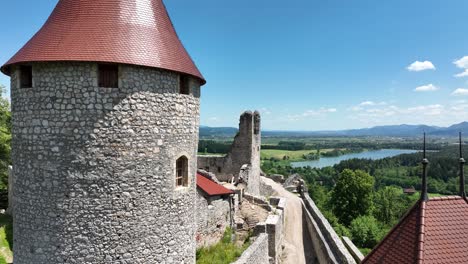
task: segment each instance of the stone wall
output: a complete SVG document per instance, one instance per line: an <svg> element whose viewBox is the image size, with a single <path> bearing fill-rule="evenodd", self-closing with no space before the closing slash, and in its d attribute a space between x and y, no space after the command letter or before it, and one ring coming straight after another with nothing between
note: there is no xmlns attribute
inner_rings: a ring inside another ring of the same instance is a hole
<svg viewBox="0 0 468 264"><path fill-rule="evenodd" d="M246 194L245 199L262 207L269 211L269 214L267 218L264 222L259 222L255 227L253 233L254 236L257 236L265 232L268 236L268 254L272 263L279 263L279 259L281 255L282 251L282 247L284 236L284 232L283 228L285 223L285 216L284 211L287 204L287 199L282 197L271 197L268 203L264 198L260 197L253 196Z"/></svg>
<svg viewBox="0 0 468 264"><path fill-rule="evenodd" d="M196 218L197 222L197 231L196 235L197 239L197 247L209 246L218 242L222 237L227 226L230 227L233 221L232 216L231 206L229 201L230 197L229 196L225 197L218 196L205 198L201 192L202 191L197 190Z"/></svg>
<svg viewBox="0 0 468 264"><path fill-rule="evenodd" d="M325 263L348 264L355 264L356 262L341 240L340 238L309 196L306 193L303 198L303 221L305 221L305 225L308 229L315 253L317 263Z"/></svg>
<svg viewBox="0 0 468 264"><path fill-rule="evenodd" d="M260 118L259 112L253 112L247 111L241 115L239 123L239 132L235 137L229 153L225 157L213 156L198 156L198 168L214 172L219 180L229 182L233 179L237 181L242 168L245 164L249 166L248 170L247 179L243 179L247 182L247 192L256 195L260 195L260 149L261 145Z"/></svg>
<svg viewBox="0 0 468 264"><path fill-rule="evenodd" d="M344 244L357 263L361 263L361 262L365 257L362 253L351 240L350 238L344 236L343 238L342 236L342 240Z"/></svg>
<svg viewBox="0 0 468 264"><path fill-rule="evenodd" d="M19 74L17 66L12 69L11 86L13 135L12 142L12 156L14 180L14 258L16 264L37 263L195 263L195 209L196 194L195 179L199 121L199 103L200 89L198 81L194 79L190 80L191 94L185 95L179 94L179 74L158 69L125 65L119 65L119 88L97 88L97 63L33 63L33 88L19 88ZM182 156L188 157L189 187L176 187L175 180L176 159Z"/></svg>
<svg viewBox="0 0 468 264"><path fill-rule="evenodd" d="M266 221L265 220L266 226L266 231L268 235L269 245L269 254L270 258L274 260L274 263L279 263L279 259L281 255L282 249L282 245L284 236L283 232L284 220L285 220L284 216L283 211L279 209L275 209L273 214L269 215Z"/></svg>
<svg viewBox="0 0 468 264"><path fill-rule="evenodd" d="M268 249L268 235L266 234L261 234L256 238L254 242L250 247L246 249L239 259L232 264L269 264Z"/></svg>

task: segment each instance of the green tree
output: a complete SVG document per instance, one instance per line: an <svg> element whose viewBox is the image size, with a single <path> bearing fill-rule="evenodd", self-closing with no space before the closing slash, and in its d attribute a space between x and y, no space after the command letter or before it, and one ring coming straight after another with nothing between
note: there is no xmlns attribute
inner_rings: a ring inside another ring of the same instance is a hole
<svg viewBox="0 0 468 264"><path fill-rule="evenodd" d="M319 208L321 210L327 209L325 207L325 206L328 200L327 190L323 187L315 183L311 183L313 184L308 184L308 191L310 196Z"/></svg>
<svg viewBox="0 0 468 264"><path fill-rule="evenodd" d="M321 211L327 220L333 228L338 235L338 236L342 237L343 236L351 237L351 234L348 228L343 225L339 223L339 221L335 215L331 212L330 211L321 209Z"/></svg>
<svg viewBox="0 0 468 264"><path fill-rule="evenodd" d="M392 225L396 223L399 218L405 213L409 206L409 202L403 193L401 188L392 186L388 186L378 190L374 196L374 207L373 214L377 220L383 223L388 225Z"/></svg>
<svg viewBox="0 0 468 264"><path fill-rule="evenodd" d="M383 229L377 220L372 216L364 215L366 216L360 216L352 221L349 229L354 243L356 243L358 247L365 248L372 248L380 242L387 230L383 230Z"/></svg>
<svg viewBox="0 0 468 264"><path fill-rule="evenodd" d="M358 170L354 171L347 169L345 169L340 175L335 186L332 191L331 204L333 212L338 218L342 224L349 226L352 220L362 215L366 215L372 207L373 202L372 199L372 195L374 183L374 179L366 172Z"/></svg>
<svg viewBox="0 0 468 264"><path fill-rule="evenodd" d="M10 160L11 144L11 117L10 102L2 96L6 90L4 85L0 85L0 90L2 95L0 98L0 189L6 189L8 181L8 167L11 162Z"/></svg>

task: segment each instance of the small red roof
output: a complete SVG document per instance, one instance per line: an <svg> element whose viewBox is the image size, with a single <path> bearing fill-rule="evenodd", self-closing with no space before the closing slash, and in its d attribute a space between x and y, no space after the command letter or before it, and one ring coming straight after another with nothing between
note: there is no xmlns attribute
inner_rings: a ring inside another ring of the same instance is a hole
<svg viewBox="0 0 468 264"><path fill-rule="evenodd" d="M19 63L53 61L82 61L120 63L160 68L188 74L200 79L203 85L206 82L180 41L172 24L162 0L60 0L45 24L20 51L9 60L0 70L9 75L9 66Z"/></svg>
<svg viewBox="0 0 468 264"><path fill-rule="evenodd" d="M197 173L197 187L204 191L207 195L212 196L225 195L230 194L234 194L234 192L233 191L226 188L221 185L216 183Z"/></svg>
<svg viewBox="0 0 468 264"><path fill-rule="evenodd" d="M459 196L432 198L427 201L420 200L412 208L389 233L383 240L361 263L397 263L401 264L410 263L422 263L426 264L441 263L453 264L458 263L468 263L468 202Z"/></svg>

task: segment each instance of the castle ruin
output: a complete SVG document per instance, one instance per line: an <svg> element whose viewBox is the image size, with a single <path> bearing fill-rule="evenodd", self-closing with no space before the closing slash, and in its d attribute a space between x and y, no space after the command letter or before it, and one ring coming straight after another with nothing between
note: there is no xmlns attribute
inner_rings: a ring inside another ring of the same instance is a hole
<svg viewBox="0 0 468 264"><path fill-rule="evenodd" d="M261 139L261 120L259 112L245 111L240 117L239 126L239 130L236 136L229 152L224 156L198 156L198 168L214 172L219 180L229 182L239 182L239 178L247 184L247 192L254 195L260 195L260 161Z"/></svg>

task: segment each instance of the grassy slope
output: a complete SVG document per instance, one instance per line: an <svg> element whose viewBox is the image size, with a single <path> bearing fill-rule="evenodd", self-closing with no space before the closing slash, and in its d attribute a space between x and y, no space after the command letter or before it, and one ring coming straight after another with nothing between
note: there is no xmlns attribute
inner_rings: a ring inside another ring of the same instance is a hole
<svg viewBox="0 0 468 264"><path fill-rule="evenodd" d="M7 263L11 263L12 261L13 254L11 248L12 250L13 244L13 233L12 220L10 216L6 215L0 215L0 264Z"/></svg>
<svg viewBox="0 0 468 264"><path fill-rule="evenodd" d="M239 258L245 250L250 246L250 242L246 241L241 247L237 245L231 241L232 239L233 231L229 228L227 228L223 236L222 240L218 243L212 246L205 248L197 249L197 253L196 264L228 264L233 262Z"/></svg>

